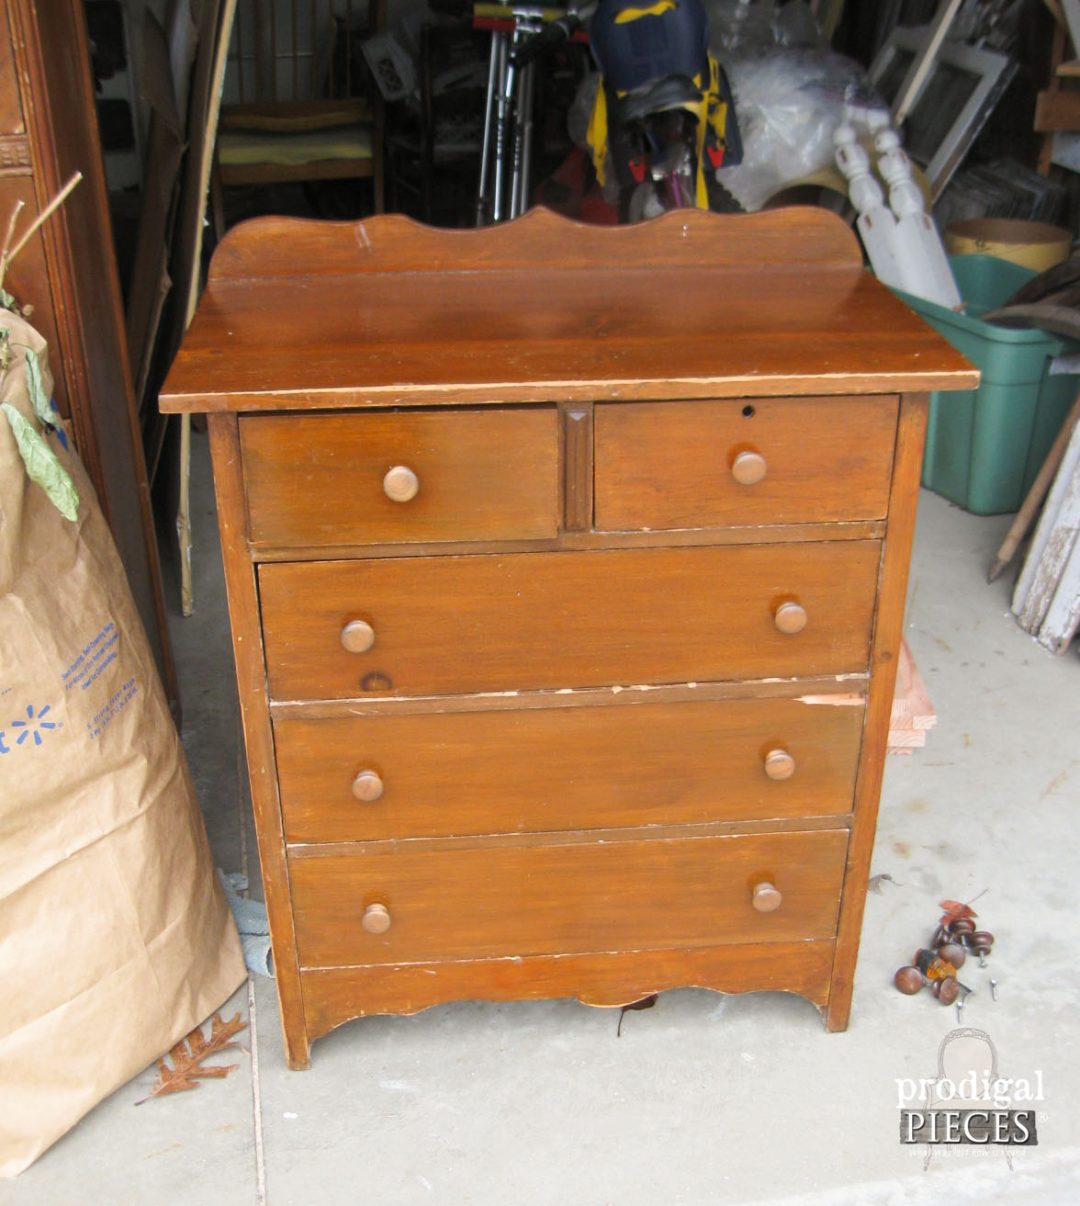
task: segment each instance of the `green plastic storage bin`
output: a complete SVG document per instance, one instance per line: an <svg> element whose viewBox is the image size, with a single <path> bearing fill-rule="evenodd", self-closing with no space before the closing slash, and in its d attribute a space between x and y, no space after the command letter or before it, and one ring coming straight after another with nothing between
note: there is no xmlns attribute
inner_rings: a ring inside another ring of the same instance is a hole
<svg viewBox="0 0 1080 1206"><path fill-rule="evenodd" d="M1053 441L1080 386L1076 375L1049 375L1050 361L1059 354L1080 350L1080 345L1037 330L1009 329L981 321L981 314L1002 304L1037 273L997 258L983 255L950 256L950 263L967 310L963 315L897 290L897 294L982 372L978 390L931 394L922 484L972 512L985 515L1018 510Z"/></svg>

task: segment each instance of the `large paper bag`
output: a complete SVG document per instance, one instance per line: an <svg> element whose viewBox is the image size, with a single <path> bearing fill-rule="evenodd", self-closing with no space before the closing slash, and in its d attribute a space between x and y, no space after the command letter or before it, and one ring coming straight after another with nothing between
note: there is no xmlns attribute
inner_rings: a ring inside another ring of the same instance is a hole
<svg viewBox="0 0 1080 1206"><path fill-rule="evenodd" d="M114 544L82 467L46 423L49 384L43 341L23 319L0 309L0 426L0 1175L15 1176L110 1092L138 1073L220 1006L245 978L239 942L214 870L188 770ZM71 512L77 495L77 521L64 518L59 507Z"/></svg>

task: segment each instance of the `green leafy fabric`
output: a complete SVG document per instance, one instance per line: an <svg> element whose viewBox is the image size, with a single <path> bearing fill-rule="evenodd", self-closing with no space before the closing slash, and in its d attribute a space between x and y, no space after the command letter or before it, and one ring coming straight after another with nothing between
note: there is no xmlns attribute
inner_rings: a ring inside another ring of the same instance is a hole
<svg viewBox="0 0 1080 1206"><path fill-rule="evenodd" d="M32 348L27 348L24 356L29 397L35 414L41 423L47 426L52 426L54 422L54 417L49 399L44 388L42 370L35 352Z"/></svg>
<svg viewBox="0 0 1080 1206"><path fill-rule="evenodd" d="M28 474L32 481L39 485L64 517L74 522L78 516L79 497L71 478L45 440L29 420L24 417L11 403L3 402L0 406L10 426Z"/></svg>

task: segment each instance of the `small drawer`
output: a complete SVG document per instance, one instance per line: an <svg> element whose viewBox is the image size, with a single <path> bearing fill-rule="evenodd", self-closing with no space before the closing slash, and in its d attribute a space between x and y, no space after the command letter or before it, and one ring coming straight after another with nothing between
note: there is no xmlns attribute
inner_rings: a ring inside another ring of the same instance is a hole
<svg viewBox="0 0 1080 1206"><path fill-rule="evenodd" d="M259 577L270 693L277 700L442 694L784 677L866 671L881 545L873 540L770 545L379 559L262 565Z"/></svg>
<svg viewBox="0 0 1080 1206"><path fill-rule="evenodd" d="M241 418L239 424L251 542L257 547L324 547L362 544L547 539L558 531L558 433L555 407L503 409L381 412Z"/></svg>
<svg viewBox="0 0 1080 1206"><path fill-rule="evenodd" d="M718 401L604 404L595 407L595 527L600 530L652 530L882 519L886 515L898 410L895 396L863 398L741 399Z"/></svg>
<svg viewBox="0 0 1080 1206"><path fill-rule="evenodd" d="M306 968L472 958L810 940L834 936L848 837L846 829L747 836L642 840L524 846L472 846L450 850L291 858L289 863L300 964Z"/></svg>
<svg viewBox="0 0 1080 1206"><path fill-rule="evenodd" d="M280 791L287 842L309 843L391 838L496 834L817 816L850 812L865 708L806 704L789 698L447 713L334 719L286 719L274 723Z"/></svg>

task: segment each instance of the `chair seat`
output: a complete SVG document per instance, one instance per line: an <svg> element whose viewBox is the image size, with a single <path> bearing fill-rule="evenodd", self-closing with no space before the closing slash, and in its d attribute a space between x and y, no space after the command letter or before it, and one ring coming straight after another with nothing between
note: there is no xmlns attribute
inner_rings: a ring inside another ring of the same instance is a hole
<svg viewBox="0 0 1080 1206"><path fill-rule="evenodd" d="M219 132L218 145L219 161L223 168L270 164L286 167L301 166L324 161L362 161L372 159L372 130L370 125L356 124L286 133L280 133L259 129L223 129Z"/></svg>

